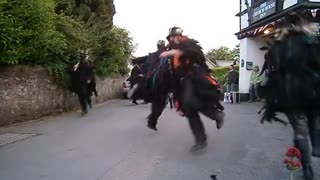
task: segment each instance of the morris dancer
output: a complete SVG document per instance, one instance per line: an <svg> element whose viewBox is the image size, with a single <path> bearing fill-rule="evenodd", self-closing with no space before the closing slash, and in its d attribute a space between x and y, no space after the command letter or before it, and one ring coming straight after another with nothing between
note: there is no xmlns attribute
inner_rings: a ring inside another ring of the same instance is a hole
<svg viewBox="0 0 320 180"><path fill-rule="evenodd" d="M171 59L171 68L173 72L172 83L172 87L173 95L176 101L177 108L188 118L190 127L195 138L195 144L190 150L198 150L207 147L207 138L203 124L200 119L199 112L216 121L218 130L223 126L224 118L223 107L219 102L222 97L222 93L219 85L216 80L209 75L211 71L206 64L206 59L201 48L196 40L188 38L187 36L182 35L183 30L177 26L169 29L169 34L167 37L171 50L164 52L160 55L161 59L167 57Z"/></svg>
<svg viewBox="0 0 320 180"><path fill-rule="evenodd" d="M301 17L296 15L292 15L288 18L290 26L280 29L276 35L276 41L267 52L265 56L265 62L262 73L266 71L268 76L268 80L264 88L265 103L263 117L260 122L276 120L285 123L287 123L276 117L277 112L285 113L294 131L294 144L300 150L302 154L303 175L306 180L312 180L314 176L311 164L311 156L320 157L320 80L320 42L315 35L315 30L311 24ZM308 137L310 137L312 146L312 153L310 150Z"/></svg>

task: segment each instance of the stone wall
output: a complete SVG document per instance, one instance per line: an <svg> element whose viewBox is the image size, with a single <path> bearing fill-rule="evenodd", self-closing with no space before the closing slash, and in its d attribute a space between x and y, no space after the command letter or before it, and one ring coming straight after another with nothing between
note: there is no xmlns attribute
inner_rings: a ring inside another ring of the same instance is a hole
<svg viewBox="0 0 320 180"><path fill-rule="evenodd" d="M78 109L80 108L78 100L76 95L65 89L63 89L55 84L47 69L40 66L15 66L11 67L0 67L0 126L9 125L18 122L39 118L48 115L56 114L60 112ZM109 99L121 97L121 86L124 78L109 78L103 80L97 77L97 86L98 96L93 103L102 103Z"/></svg>

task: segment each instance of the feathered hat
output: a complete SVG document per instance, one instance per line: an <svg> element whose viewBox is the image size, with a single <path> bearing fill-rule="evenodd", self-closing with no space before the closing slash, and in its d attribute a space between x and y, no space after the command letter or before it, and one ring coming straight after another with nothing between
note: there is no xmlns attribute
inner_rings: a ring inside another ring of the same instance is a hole
<svg viewBox="0 0 320 180"><path fill-rule="evenodd" d="M181 35L182 35L183 31L184 30L179 27L173 26L175 27L170 28L169 31L169 35L165 38L169 41L172 36Z"/></svg>

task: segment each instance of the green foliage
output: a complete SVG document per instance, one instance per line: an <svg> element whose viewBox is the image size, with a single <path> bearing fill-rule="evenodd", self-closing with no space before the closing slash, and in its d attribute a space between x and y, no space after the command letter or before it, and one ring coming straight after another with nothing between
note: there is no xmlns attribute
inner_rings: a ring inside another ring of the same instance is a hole
<svg viewBox="0 0 320 180"><path fill-rule="evenodd" d="M1 36L0 45L0 64L44 64L50 61L55 61L51 57L61 55L66 47L65 41L61 33L55 30L55 23L56 17L53 9L55 4L50 0L30 0L26 1L14 0L3 0L0 5L0 32Z"/></svg>
<svg viewBox="0 0 320 180"><path fill-rule="evenodd" d="M113 14L113 9L108 8L107 0L95 1L97 0L30 0L26 1L16 0L0 0L0 39L0 64L38 64L48 67L50 71L59 84L65 85L68 81L66 68L76 63L78 59L80 51L85 49L89 49L90 61L96 66L97 74L102 77L106 77L115 74L124 74L128 71L127 66L127 61L134 50L133 42L129 32L124 29L112 26L106 19L110 19L110 17L102 17L102 15Z"/></svg>
<svg viewBox="0 0 320 180"><path fill-rule="evenodd" d="M92 15L90 8L86 5L85 4L81 4L80 6L75 8L74 10L74 14L79 17L82 21L86 21L85 22L89 20Z"/></svg>
<svg viewBox="0 0 320 180"><path fill-rule="evenodd" d="M224 86L226 85L228 72L230 71L229 66L224 66L226 67L219 67L215 68L211 71L213 71L213 77L215 77L217 81L218 81L220 85ZM239 71L239 66L237 65L233 67L236 69L234 70Z"/></svg>
<svg viewBox="0 0 320 180"><path fill-rule="evenodd" d="M63 86L66 87L68 86L69 82L69 77L66 73L66 71L67 65L64 63L49 63L45 65L49 70L51 75L53 76L58 84Z"/></svg>
<svg viewBox="0 0 320 180"><path fill-rule="evenodd" d="M227 60L231 61L239 57L240 53L240 46L238 43L232 50L225 46L220 46L220 47L216 49L212 49L207 52L206 56L213 62L215 62L217 60Z"/></svg>
<svg viewBox="0 0 320 180"><path fill-rule="evenodd" d="M129 36L129 32L123 29L117 27L113 27L109 33L101 39L102 45L101 47L97 48L97 50L102 50L96 52L97 62L96 60L97 73L104 77L113 74L124 74L128 71L127 66L127 61L130 57L134 49L133 42L132 38Z"/></svg>
<svg viewBox="0 0 320 180"><path fill-rule="evenodd" d="M231 51L230 53L232 57L232 59L236 59L235 58L239 59L240 55L240 44L237 44Z"/></svg>
<svg viewBox="0 0 320 180"><path fill-rule="evenodd" d="M75 0L56 0L56 4L55 11L57 14L61 14L63 13L68 16L71 16L76 6L76 4Z"/></svg>

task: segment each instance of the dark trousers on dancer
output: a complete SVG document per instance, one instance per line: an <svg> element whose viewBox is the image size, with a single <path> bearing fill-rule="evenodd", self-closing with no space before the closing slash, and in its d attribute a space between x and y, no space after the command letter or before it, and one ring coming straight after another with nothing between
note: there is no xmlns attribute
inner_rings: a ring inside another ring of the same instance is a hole
<svg viewBox="0 0 320 180"><path fill-rule="evenodd" d="M293 128L294 132L294 143L297 148L301 151L302 156L301 161L303 166L303 170L305 179L313 179L313 172L311 164L311 155L315 156L316 157L320 157L320 124L319 117L313 118L315 117L308 117L308 120L306 116L302 115L294 114L296 115L288 115L288 117ZM312 152L311 152L309 144L309 138L310 136L312 147Z"/></svg>
<svg viewBox="0 0 320 180"><path fill-rule="evenodd" d="M207 139L204 126L200 118L200 116L198 112L193 110L188 110L186 114L185 114L189 122L190 128L194 136L196 143L197 144L201 143L205 143Z"/></svg>
<svg viewBox="0 0 320 180"><path fill-rule="evenodd" d="M159 97L155 98L152 102L151 109L151 113L148 117L148 127L152 129L157 130L156 126L157 124L158 119L162 113L166 105L166 96L163 96L159 95Z"/></svg>
<svg viewBox="0 0 320 180"><path fill-rule="evenodd" d="M79 100L82 110L82 114L84 114L88 112L87 107L87 103L91 109L92 103L91 105L92 101L91 103L91 97L88 90L88 86L87 83L83 82L85 83L81 83L79 88L79 92L77 93L78 95Z"/></svg>
<svg viewBox="0 0 320 180"><path fill-rule="evenodd" d="M184 79L182 82L182 91L183 89L182 98L182 104L185 115L188 119L190 127L191 130L194 136L196 143L202 143L206 142L207 137L206 139L205 129L198 112L198 109L200 105L199 99L194 96L194 90L193 88L191 79Z"/></svg>
<svg viewBox="0 0 320 180"><path fill-rule="evenodd" d="M216 121L217 128L219 129L222 127L223 123L224 113L218 110L219 106L215 105L218 103L219 105L218 99L214 102L207 101L205 100L201 100L197 97L196 92L195 86L193 86L192 81L192 80L187 78L182 81L182 88L183 92L182 97L182 104L185 114L189 121L189 124L195 138L196 143L202 143L206 141L206 135L204 126L200 118L199 113L200 112L202 113L209 118Z"/></svg>

